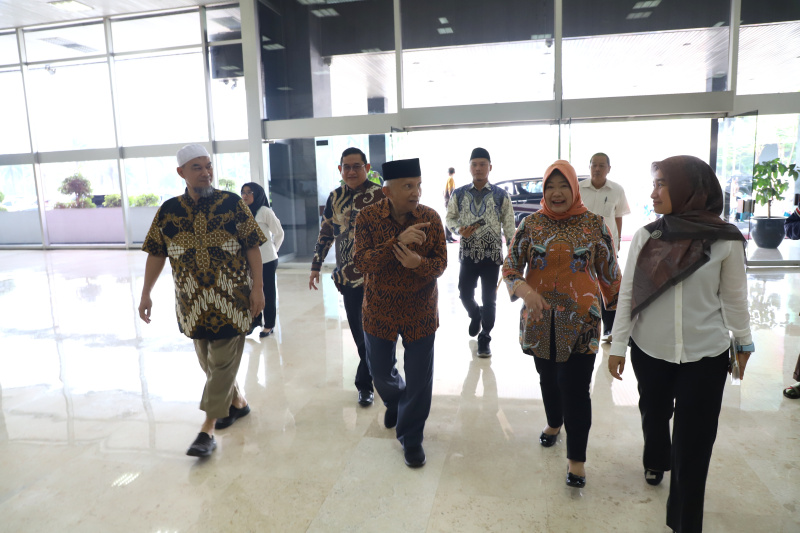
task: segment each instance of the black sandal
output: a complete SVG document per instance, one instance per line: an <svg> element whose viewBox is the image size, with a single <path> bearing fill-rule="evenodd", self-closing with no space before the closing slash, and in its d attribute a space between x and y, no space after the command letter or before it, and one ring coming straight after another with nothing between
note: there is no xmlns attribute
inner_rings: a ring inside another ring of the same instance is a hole
<svg viewBox="0 0 800 533"><path fill-rule="evenodd" d="M800 399L800 387L796 386L791 386L783 389L783 394L786 398L793 399Z"/></svg>

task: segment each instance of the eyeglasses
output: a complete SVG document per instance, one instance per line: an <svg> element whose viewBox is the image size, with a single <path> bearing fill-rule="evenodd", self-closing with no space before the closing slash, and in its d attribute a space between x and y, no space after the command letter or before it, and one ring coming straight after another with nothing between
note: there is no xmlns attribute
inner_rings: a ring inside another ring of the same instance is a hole
<svg viewBox="0 0 800 533"><path fill-rule="evenodd" d="M255 194L251 191L242 191L241 194L243 196L247 195L250 196Z"/></svg>
<svg viewBox="0 0 800 533"><path fill-rule="evenodd" d="M346 164L341 167L343 172L347 173L351 171L352 170L356 172L358 172L365 168L365 165L361 164L349 165Z"/></svg>

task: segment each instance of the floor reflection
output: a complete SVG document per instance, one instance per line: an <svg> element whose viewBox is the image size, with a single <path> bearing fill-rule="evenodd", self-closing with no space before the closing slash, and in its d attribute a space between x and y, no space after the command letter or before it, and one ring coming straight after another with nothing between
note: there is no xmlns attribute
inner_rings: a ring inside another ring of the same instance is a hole
<svg viewBox="0 0 800 533"><path fill-rule="evenodd" d="M338 293L326 274L319 292L308 291L306 267L278 269L280 302L276 334L260 340L255 334L247 340L239 376L254 412L218 435L219 449L208 461L196 461L183 455L204 415L197 408L204 381L190 341L179 333L174 314L174 293L168 268L153 290L153 323L140 322L136 309L143 279L144 254L136 251L0 251L0 511L3 531L130 531L132 527L145 531L488 531L578 531L590 520L592 531L663 531L665 487L648 487L641 478L641 436L636 378L629 369L622 382L611 379L606 369L607 345L598 358L592 385L593 425L589 443L586 488L576 493L564 488L565 450L563 434L555 448L540 448L537 438L545 422L536 370L518 345L519 304L512 304L501 286L491 359L477 359L475 341L467 336L467 319L457 295L457 247L450 245L450 266L440 281L440 328L437 332L433 408L425 431L429 465L418 471L407 470L393 432L382 427L384 409L379 399L368 409L357 407L353 378L358 359ZM800 531L800 485L789 481L800 475L800 459L791 443L800 438L800 403L784 399L780 390L790 382L800 344L800 273L796 270L752 269L747 278L756 348L743 386L727 388L706 500L706 531ZM749 505L730 509L732 496Z"/></svg>

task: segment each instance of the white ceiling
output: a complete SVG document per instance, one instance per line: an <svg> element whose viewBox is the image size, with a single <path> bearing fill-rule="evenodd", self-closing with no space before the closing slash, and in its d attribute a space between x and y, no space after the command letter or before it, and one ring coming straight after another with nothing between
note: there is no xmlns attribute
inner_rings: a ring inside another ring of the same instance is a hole
<svg viewBox="0 0 800 533"><path fill-rule="evenodd" d="M91 6L94 10L79 12L69 12L48 5L47 0L0 0L0 29L23 27L32 25L56 23L109 16L179 8L221 3L221 0L79 0L85 4Z"/></svg>

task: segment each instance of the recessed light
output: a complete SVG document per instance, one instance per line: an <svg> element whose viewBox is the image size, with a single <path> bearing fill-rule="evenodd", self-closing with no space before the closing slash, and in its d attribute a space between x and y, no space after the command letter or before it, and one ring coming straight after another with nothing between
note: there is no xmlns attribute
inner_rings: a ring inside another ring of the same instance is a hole
<svg viewBox="0 0 800 533"><path fill-rule="evenodd" d="M438 33L443 35L446 34L453 34L454 32L452 28L448 27L443 27L445 28L439 28L437 29Z"/></svg>
<svg viewBox="0 0 800 533"><path fill-rule="evenodd" d="M444 17L441 17L437 20L439 20L440 24L448 24L448 19Z"/></svg>
<svg viewBox="0 0 800 533"><path fill-rule="evenodd" d="M294 89L288 86L283 86L281 87L277 87L277 90L282 91L290 91Z"/></svg>
<svg viewBox="0 0 800 533"><path fill-rule="evenodd" d="M320 18L328 17L332 17L339 16L339 13L335 9L331 8L326 8L324 9L317 9L311 10L311 13Z"/></svg>
<svg viewBox="0 0 800 533"><path fill-rule="evenodd" d="M647 11L643 12L633 12L628 14L626 18L629 20L633 19L637 19L648 18L651 14L653 12Z"/></svg>
<svg viewBox="0 0 800 533"><path fill-rule="evenodd" d="M95 8L82 3L75 0L55 0L57 1L48 2L48 4L59 9L72 12L76 12L93 10Z"/></svg>

